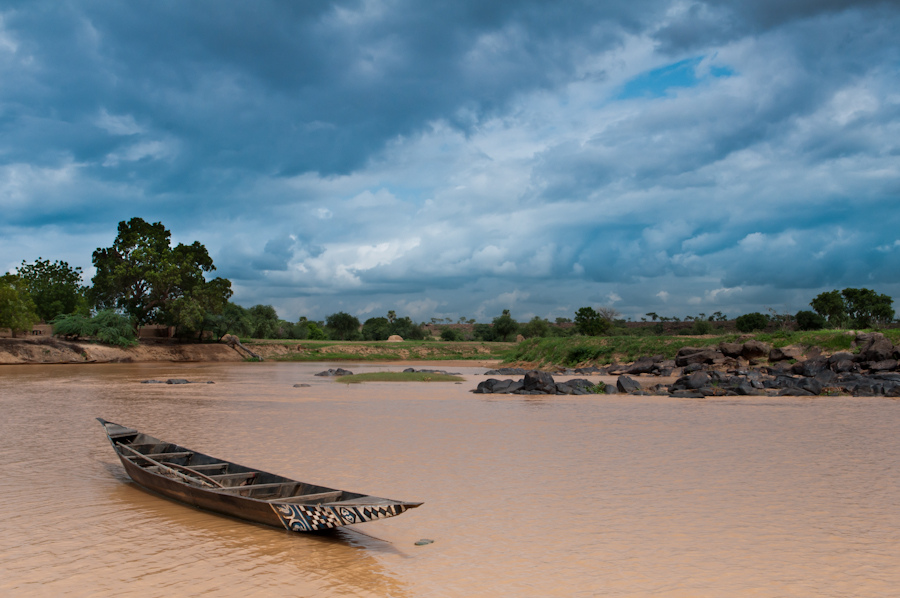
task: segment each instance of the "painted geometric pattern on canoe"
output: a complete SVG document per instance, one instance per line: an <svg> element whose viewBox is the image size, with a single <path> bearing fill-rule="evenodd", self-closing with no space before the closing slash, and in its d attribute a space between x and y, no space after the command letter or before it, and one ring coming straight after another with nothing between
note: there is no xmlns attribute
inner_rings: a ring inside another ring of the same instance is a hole
<svg viewBox="0 0 900 598"><path fill-rule="evenodd" d="M273 509L287 529L298 532L319 530L395 516L405 511L406 507L399 505L358 506L346 506L336 507L317 505L279 504L272 504Z"/></svg>

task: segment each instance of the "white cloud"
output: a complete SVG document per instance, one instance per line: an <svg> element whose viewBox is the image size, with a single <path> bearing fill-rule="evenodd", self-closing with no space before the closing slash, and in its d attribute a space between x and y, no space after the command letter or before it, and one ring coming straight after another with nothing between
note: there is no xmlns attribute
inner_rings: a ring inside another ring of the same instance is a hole
<svg viewBox="0 0 900 598"><path fill-rule="evenodd" d="M113 135L129 136L145 132L144 128L137 124L133 116L129 114L125 115L110 115L104 107L96 118L94 122L97 126Z"/></svg>

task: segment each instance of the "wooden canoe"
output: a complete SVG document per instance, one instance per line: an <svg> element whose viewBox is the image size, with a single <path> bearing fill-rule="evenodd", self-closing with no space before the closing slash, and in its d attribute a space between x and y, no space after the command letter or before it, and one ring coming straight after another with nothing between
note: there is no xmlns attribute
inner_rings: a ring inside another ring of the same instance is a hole
<svg viewBox="0 0 900 598"><path fill-rule="evenodd" d="M189 505L242 519L299 532L317 531L396 516L423 503L392 500L305 483L219 459L161 440L127 427L98 418L125 469L134 482L158 494Z"/></svg>

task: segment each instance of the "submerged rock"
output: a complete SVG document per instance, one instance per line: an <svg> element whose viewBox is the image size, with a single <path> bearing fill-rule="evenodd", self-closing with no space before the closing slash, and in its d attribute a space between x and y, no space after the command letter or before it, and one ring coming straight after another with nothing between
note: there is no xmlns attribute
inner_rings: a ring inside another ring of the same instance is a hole
<svg viewBox="0 0 900 598"><path fill-rule="evenodd" d="M314 374L315 376L326 377L345 376L349 375L353 375L353 372L340 368L333 369L329 368L331 369Z"/></svg>

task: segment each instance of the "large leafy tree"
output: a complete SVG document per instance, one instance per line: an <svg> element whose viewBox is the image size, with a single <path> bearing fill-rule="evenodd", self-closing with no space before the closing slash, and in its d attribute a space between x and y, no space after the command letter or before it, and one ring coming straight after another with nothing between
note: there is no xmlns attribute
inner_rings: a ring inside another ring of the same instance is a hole
<svg viewBox="0 0 900 598"><path fill-rule="evenodd" d="M259 304L247 309L250 320L252 337L261 339L268 338L275 338L279 325L279 319L276 311L273 306Z"/></svg>
<svg viewBox="0 0 900 598"><path fill-rule="evenodd" d="M885 325L894 319L893 299L889 296L884 294L879 294L869 289L846 288L841 291L835 290L822 293L812 300L810 304L817 313L827 319L829 324L835 326L841 326L848 324L862 328L866 328L876 325Z"/></svg>
<svg viewBox="0 0 900 598"><path fill-rule="evenodd" d="M872 290L864 288L860 289L852 288L846 288L842 292L847 308L847 315L858 327L865 328L884 325L891 322L894 318L893 299L885 294L879 294Z"/></svg>
<svg viewBox="0 0 900 598"><path fill-rule="evenodd" d="M60 315L76 313L87 315L88 305L84 293L85 289L82 284L81 267L71 267L67 262L43 260L39 257L34 263L28 264L24 261L16 270L35 305L37 314L46 323Z"/></svg>
<svg viewBox="0 0 900 598"><path fill-rule="evenodd" d="M508 341L513 339L519 330L519 324L511 317L510 310L505 309L500 316L493 319L492 323L496 339L500 341Z"/></svg>
<svg viewBox="0 0 900 598"><path fill-rule="evenodd" d="M150 323L175 325L184 330L194 331L202 327L205 314L221 313L232 293L230 281L219 277L207 282L203 274L215 270L212 260L204 246L196 241L190 245L179 244L172 248L170 244L171 233L159 222L150 224L139 218L119 222L117 237L111 247L97 249L93 254L93 263L96 269L91 293L96 305L102 308L117 308L129 314L137 326Z"/></svg>
<svg viewBox="0 0 900 598"><path fill-rule="evenodd" d="M18 331L29 330L39 320L34 303L30 297L24 283L19 276L12 274L6 274L0 277L0 328L11 328L14 338Z"/></svg>
<svg viewBox="0 0 900 598"><path fill-rule="evenodd" d="M380 341L387 340L391 334L391 322L389 318L381 317L374 317L366 320L362 327L362 333L364 340L373 341Z"/></svg>
<svg viewBox="0 0 900 598"><path fill-rule="evenodd" d="M353 340L358 338L360 325L358 318L344 312L337 312L326 317L326 327L329 331L332 338L338 340Z"/></svg>
<svg viewBox="0 0 900 598"><path fill-rule="evenodd" d="M835 327L839 327L843 325L847 317L845 301L840 291L834 290L828 292L824 292L815 297L810 303L816 313L825 318L829 324Z"/></svg>

